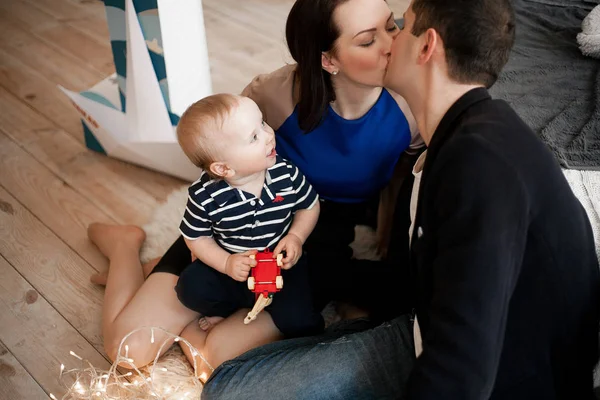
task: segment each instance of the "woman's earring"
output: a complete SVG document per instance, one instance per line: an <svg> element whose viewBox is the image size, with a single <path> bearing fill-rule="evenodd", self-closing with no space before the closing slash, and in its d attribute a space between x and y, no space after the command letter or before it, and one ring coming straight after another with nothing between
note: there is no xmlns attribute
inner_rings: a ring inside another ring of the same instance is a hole
<svg viewBox="0 0 600 400"><path fill-rule="evenodd" d="M337 69L336 71L335 69L334 72L333 70L331 74L333 75L337 75L338 73Z"/></svg>

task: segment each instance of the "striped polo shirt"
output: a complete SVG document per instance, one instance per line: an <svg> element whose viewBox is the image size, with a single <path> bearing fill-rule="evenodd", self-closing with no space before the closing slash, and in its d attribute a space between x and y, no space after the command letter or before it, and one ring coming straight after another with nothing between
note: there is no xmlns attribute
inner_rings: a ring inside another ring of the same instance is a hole
<svg viewBox="0 0 600 400"><path fill-rule="evenodd" d="M190 186L187 206L180 227L181 234L188 239L192 240L202 237L213 237L220 246L232 253L242 252L253 249L261 251L268 248L272 250L290 228L296 210L312 208L318 199L317 194L298 168L278 155L275 164L266 171L265 180L260 198L240 189L232 187L224 180L214 179L204 172L196 182Z"/></svg>

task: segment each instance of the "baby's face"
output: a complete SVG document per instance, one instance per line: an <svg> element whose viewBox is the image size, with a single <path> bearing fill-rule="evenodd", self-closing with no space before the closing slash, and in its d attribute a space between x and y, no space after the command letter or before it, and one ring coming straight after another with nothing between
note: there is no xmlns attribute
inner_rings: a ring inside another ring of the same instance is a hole
<svg viewBox="0 0 600 400"><path fill-rule="evenodd" d="M275 147L276 143L273 129L263 121L262 113L254 101L246 97L242 97L237 107L232 110L228 118L224 121L222 135L217 135L215 139L221 141L218 144L220 161L226 162L235 171L238 178L251 175L269 168L275 164L276 156Z"/></svg>

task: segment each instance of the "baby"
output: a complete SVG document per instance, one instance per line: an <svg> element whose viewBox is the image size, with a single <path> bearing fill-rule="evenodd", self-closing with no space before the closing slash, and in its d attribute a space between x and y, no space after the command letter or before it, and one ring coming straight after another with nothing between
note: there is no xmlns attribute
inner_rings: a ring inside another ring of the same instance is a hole
<svg viewBox="0 0 600 400"><path fill-rule="evenodd" d="M251 269L257 262L249 256L265 249L271 249L275 255L284 254L282 270L285 288L275 296L272 304L266 310L281 333L287 337L315 334L323 330L323 318L313 309L308 281L308 272L301 248L316 224L319 214L318 196L297 168L276 154L274 130L264 122L260 109L250 98L228 94L217 94L205 98L191 105L182 116L177 129L178 140L187 157L203 171L200 177L189 189L189 197L180 230L196 260L181 273L176 288L179 299L187 307L207 317L227 317L242 308L252 308L255 298L245 283Z"/></svg>

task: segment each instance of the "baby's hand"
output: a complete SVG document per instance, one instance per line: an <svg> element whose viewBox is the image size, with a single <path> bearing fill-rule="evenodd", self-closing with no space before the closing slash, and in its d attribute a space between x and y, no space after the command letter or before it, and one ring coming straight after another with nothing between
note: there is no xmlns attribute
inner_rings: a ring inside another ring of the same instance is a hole
<svg viewBox="0 0 600 400"><path fill-rule="evenodd" d="M249 274L250 269L257 264L255 259L250 258L250 255L254 255L258 252L255 250L250 250L243 253L230 254L227 259L225 269L226 274L233 278L235 280L242 282L246 280Z"/></svg>
<svg viewBox="0 0 600 400"><path fill-rule="evenodd" d="M277 246L274 251L274 257L276 258L278 254L279 254L285 251L285 258L283 258L283 269L289 269L295 265L298 261L302 254L302 242L300 238L294 234L288 234L282 239Z"/></svg>

